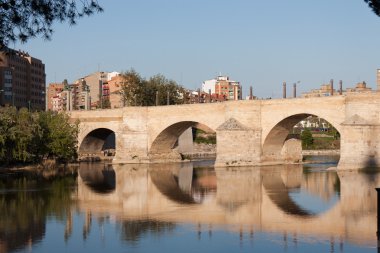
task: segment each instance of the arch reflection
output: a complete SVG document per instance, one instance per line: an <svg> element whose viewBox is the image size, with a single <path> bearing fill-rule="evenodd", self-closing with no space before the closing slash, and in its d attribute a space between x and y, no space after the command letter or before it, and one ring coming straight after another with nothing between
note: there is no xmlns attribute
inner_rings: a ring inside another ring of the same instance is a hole
<svg viewBox="0 0 380 253"><path fill-rule="evenodd" d="M114 191L116 186L116 176L115 172L112 168L112 164L100 163L90 163L84 162L80 164L79 171L79 175L84 184L90 188L96 193L109 193Z"/></svg>
<svg viewBox="0 0 380 253"><path fill-rule="evenodd" d="M109 195L80 194L81 185L79 185L79 207L84 203L83 208L92 209L93 213L113 213L115 217L128 224L138 224L146 220L158 222L204 224L208 227L229 226L233 231L237 226L242 232L246 229L289 234L308 235L314 235L329 238L333 237L360 240L375 240L376 224L375 208L376 198L374 186L380 182L379 175L371 175L370 179L362 173L314 171L305 169L300 165L292 165L271 167L219 168L215 170L207 168L194 168L190 164L124 165L113 166L117 178L115 190ZM306 197L317 198L327 202L333 201L332 205L321 211L315 211L307 205L311 202L300 201L294 197L294 193L299 191L307 192ZM91 207L90 199L96 199L97 206ZM102 200L108 204L99 206Z"/></svg>
<svg viewBox="0 0 380 253"><path fill-rule="evenodd" d="M185 163L181 164L173 164L167 165L157 164L151 165L149 174L153 183L161 193L169 199L177 203L186 204L192 204L201 203L207 199L207 196L216 191L216 181L215 172L207 168L202 168L194 169L193 163Z"/></svg>

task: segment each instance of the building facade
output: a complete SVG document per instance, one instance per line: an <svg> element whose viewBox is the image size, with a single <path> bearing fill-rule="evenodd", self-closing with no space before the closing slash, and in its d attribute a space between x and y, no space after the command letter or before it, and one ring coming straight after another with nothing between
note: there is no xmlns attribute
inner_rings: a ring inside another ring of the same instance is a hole
<svg viewBox="0 0 380 253"><path fill-rule="evenodd" d="M110 103L110 107L113 108L119 108L124 107L126 103L125 102L123 99L122 88L123 82L124 84L124 78L120 75L116 75L118 76L114 76L111 80L108 81L108 98Z"/></svg>
<svg viewBox="0 0 380 253"><path fill-rule="evenodd" d="M215 86L217 82L217 81L216 77L215 79L207 80L202 83L202 92L214 94L215 92Z"/></svg>
<svg viewBox="0 0 380 253"><path fill-rule="evenodd" d="M47 110L57 111L58 101L60 100L56 100L61 96L59 96L63 90L64 88L64 83L51 83L48 85L46 97L47 105Z"/></svg>
<svg viewBox="0 0 380 253"><path fill-rule="evenodd" d="M301 96L302 97L306 98L311 97L320 97L331 96L331 93L333 93L335 95L339 95L334 88L333 92L331 92L331 86L332 88L331 84L322 84L319 89L312 89L311 91L302 93Z"/></svg>
<svg viewBox="0 0 380 253"><path fill-rule="evenodd" d="M57 111L87 110L89 110L91 102L89 93L89 89L84 80L83 79L74 84L62 83L53 83L49 84L47 91L48 91L47 98L48 104L47 106L48 110Z"/></svg>
<svg viewBox="0 0 380 253"><path fill-rule="evenodd" d="M241 100L242 98L242 88L239 82L234 81L230 80L228 76L218 76L216 79L215 90L215 94L219 97L223 97L227 100Z"/></svg>
<svg viewBox="0 0 380 253"><path fill-rule="evenodd" d="M309 92L302 93L301 97L307 98L312 97L317 97L332 96L341 95L334 89L332 93L331 90L331 84L322 84L320 88L318 89L314 89ZM365 81L356 84L354 88L346 88L346 90L343 90L341 94L354 93L372 92L372 90L369 86L368 88Z"/></svg>
<svg viewBox="0 0 380 253"><path fill-rule="evenodd" d="M31 57L28 53L7 48L0 52L0 105L12 105L19 108L24 107L34 110L45 110L45 87L46 81L45 66L41 60Z"/></svg>
<svg viewBox="0 0 380 253"><path fill-rule="evenodd" d="M114 71L115 72L106 72L98 71L77 80L76 83L81 82L79 81L84 80L88 86L91 104L91 108L96 108L101 107L103 95L104 85L114 77L119 75L119 73Z"/></svg>

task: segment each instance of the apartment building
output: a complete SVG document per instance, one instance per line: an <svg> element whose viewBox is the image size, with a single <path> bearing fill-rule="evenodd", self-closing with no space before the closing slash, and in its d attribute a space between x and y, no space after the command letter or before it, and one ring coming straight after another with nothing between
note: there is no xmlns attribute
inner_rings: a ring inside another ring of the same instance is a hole
<svg viewBox="0 0 380 253"><path fill-rule="evenodd" d="M101 107L102 100L101 99L104 94L102 94L102 93L104 89L104 84L111 80L111 79L120 74L117 72L108 72L98 71L77 80L76 83L81 82L79 81L84 80L88 86L90 99L91 101L91 108L94 108Z"/></svg>
<svg viewBox="0 0 380 253"><path fill-rule="evenodd" d="M64 89L64 83L51 83L48 85L46 97L47 103L47 110L57 111L58 102L57 98L61 97L60 96L60 94Z"/></svg>
<svg viewBox="0 0 380 253"><path fill-rule="evenodd" d="M219 97L223 97L227 100L241 100L242 98L242 88L239 82L231 80L230 80L228 76L219 76L216 78L215 89L215 94Z"/></svg>
<svg viewBox="0 0 380 253"><path fill-rule="evenodd" d="M45 85L46 81L45 66L42 61L31 56L26 52L6 48L2 51L0 51L0 106L13 105L19 108L24 107L34 110L45 110Z"/></svg>

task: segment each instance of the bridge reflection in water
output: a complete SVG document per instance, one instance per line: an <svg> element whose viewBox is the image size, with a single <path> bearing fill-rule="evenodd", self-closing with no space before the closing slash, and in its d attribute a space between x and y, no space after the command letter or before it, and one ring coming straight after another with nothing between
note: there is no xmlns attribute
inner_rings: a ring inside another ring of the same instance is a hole
<svg viewBox="0 0 380 253"><path fill-rule="evenodd" d="M334 172L306 170L300 165L291 165L257 168L219 168L215 170L211 167L193 169L193 163L171 164L138 164L120 165L88 164L82 163L79 173L77 197L79 209L91 217L100 217L112 215L118 221L125 224L144 224L159 228L161 223L164 230L172 228L176 223L192 223L200 231L206 228L211 234L213 228L222 227L241 234L252 234L257 231L277 233L283 235L284 244L290 236L294 241L299 237L310 237L340 243L340 248L346 242L376 246L376 192L374 188L380 184L379 175L357 172ZM315 211L312 206L316 200L330 203L327 210Z"/></svg>

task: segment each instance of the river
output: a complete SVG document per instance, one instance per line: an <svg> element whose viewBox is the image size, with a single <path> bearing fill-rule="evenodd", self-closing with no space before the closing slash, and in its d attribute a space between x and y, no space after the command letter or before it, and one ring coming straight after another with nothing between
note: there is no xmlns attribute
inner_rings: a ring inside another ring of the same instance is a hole
<svg viewBox="0 0 380 253"><path fill-rule="evenodd" d="M102 163L81 163L77 174L46 179L24 172L0 174L0 252L183 252L377 252L376 223L376 187L380 186L380 174L370 170L360 171L332 171L327 168L336 166L337 160L331 157L312 158L313 164L257 167L213 168L213 161L177 164L131 165L113 165Z"/></svg>

